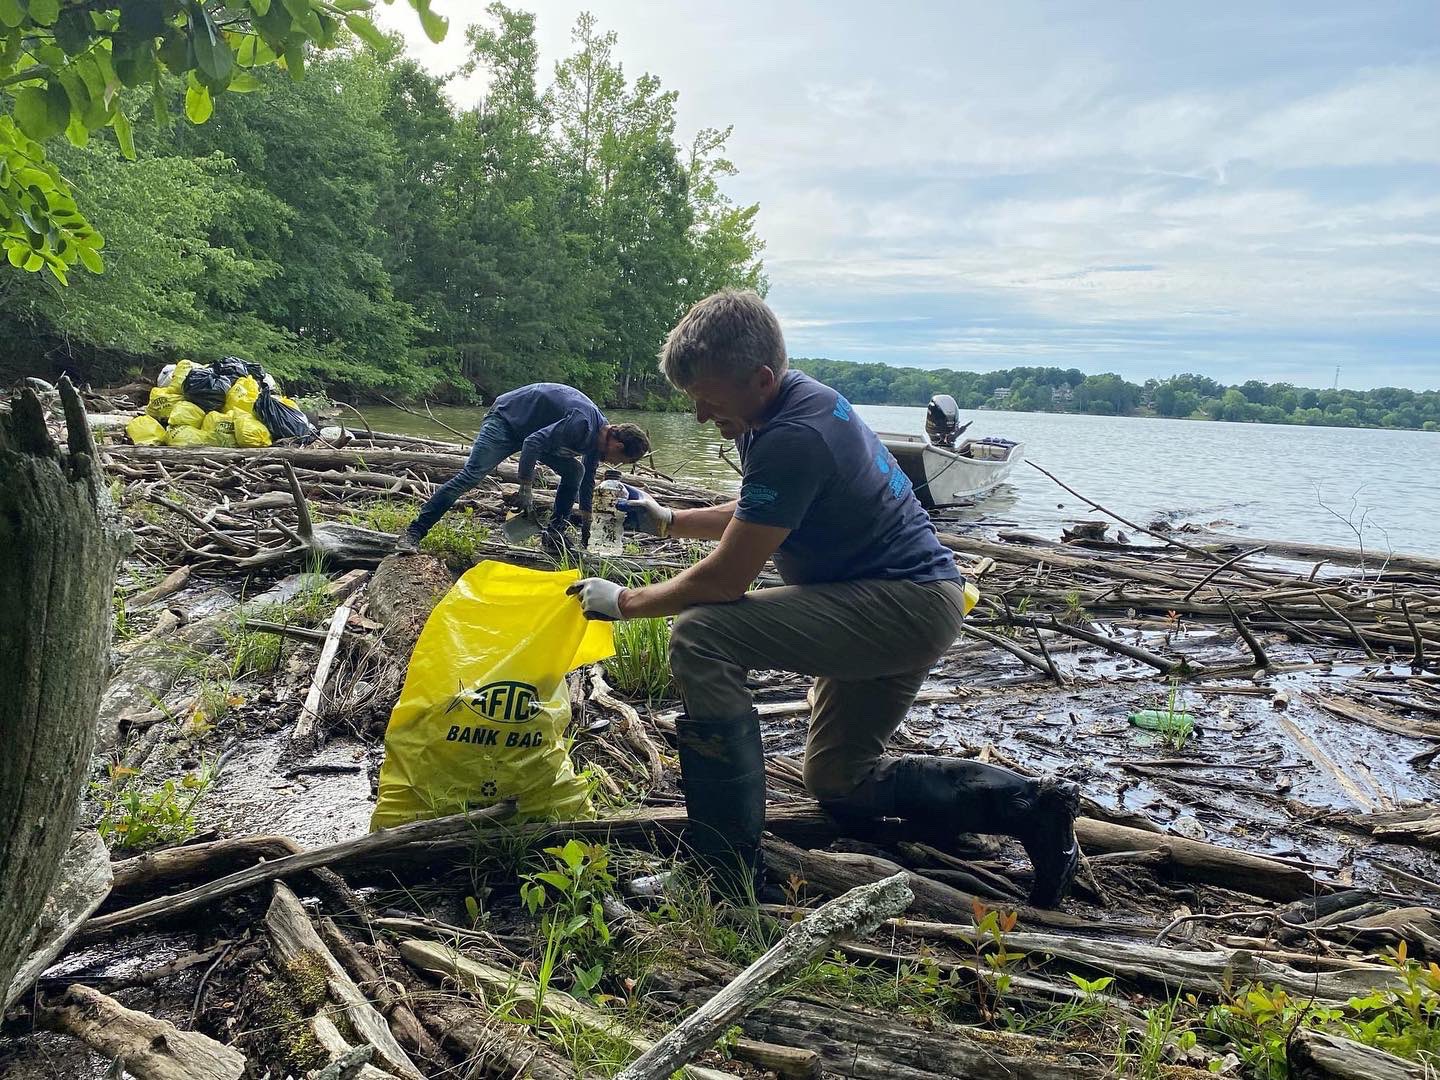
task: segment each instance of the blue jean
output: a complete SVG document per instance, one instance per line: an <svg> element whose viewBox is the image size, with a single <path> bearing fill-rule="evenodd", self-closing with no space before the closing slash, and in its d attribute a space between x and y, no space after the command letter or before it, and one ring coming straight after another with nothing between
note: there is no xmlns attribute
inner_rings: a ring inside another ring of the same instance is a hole
<svg viewBox="0 0 1440 1080"><path fill-rule="evenodd" d="M444 484L426 501L409 529L422 538L453 505L458 499L476 487L508 457L519 450L522 442L503 418L493 413L486 416L480 428L465 466L453 477Z"/></svg>

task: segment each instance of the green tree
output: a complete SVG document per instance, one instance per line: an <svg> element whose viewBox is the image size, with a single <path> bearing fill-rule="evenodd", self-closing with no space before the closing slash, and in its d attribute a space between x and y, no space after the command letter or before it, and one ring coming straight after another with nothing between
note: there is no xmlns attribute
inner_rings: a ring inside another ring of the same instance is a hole
<svg viewBox="0 0 1440 1080"><path fill-rule="evenodd" d="M185 116L198 125L210 118L217 96L255 89L255 73L272 65L284 66L294 78L302 77L307 48L335 46L344 27L372 42L384 40L365 14L371 0L234 0L227 4L203 0L137 0L70 4L59 0L0 0L0 84L10 102L9 116L0 117L0 223L9 264L33 272L44 269L63 286L76 261L97 274L103 270L103 236L80 211L71 188L41 145L63 133L74 146L84 146L94 132L110 127L124 155L135 157L133 127L124 105L135 88L148 88L158 122L168 121L168 102L162 84L167 74L185 80ZM429 10L430 0L410 0L434 41L444 37L446 21Z"/></svg>

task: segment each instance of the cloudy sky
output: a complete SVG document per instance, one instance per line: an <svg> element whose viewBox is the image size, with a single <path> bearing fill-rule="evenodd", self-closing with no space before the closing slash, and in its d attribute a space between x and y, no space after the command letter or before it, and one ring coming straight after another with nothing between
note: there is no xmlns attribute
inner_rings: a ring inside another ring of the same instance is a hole
<svg viewBox="0 0 1440 1080"><path fill-rule="evenodd" d="M771 293L793 355L986 370L1018 364L1071 366L1141 378L1191 370L1232 381L1254 378L1328 387L1339 364L1341 385L1440 388L1440 8L1432 0L1189 4L1173 0L1095 3L752 0L599 0L534 5L544 73L569 49L569 28L582 8L619 34L617 54L630 78L648 70L678 92L682 139L701 126L734 124L732 198L759 204ZM445 44L431 46L403 1L380 11L381 25L404 32L415 54L436 71L451 71L464 56L464 23L483 17L479 2L433 0L452 25ZM483 79L453 83L455 100L467 105L483 93Z"/></svg>

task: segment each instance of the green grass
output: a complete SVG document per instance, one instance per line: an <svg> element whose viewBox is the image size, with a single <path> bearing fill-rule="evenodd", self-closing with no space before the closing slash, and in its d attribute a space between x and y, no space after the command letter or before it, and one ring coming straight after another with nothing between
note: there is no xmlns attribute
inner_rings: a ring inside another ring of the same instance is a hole
<svg viewBox="0 0 1440 1080"><path fill-rule="evenodd" d="M632 697L643 697L648 701L673 696L673 680L668 657L670 630L668 620L661 618L643 618L619 622L614 625L615 656L605 662L607 678L618 691Z"/></svg>
<svg viewBox="0 0 1440 1080"><path fill-rule="evenodd" d="M473 506L446 514L431 530L420 544L420 551L449 560L457 560L473 564L478 559L482 545L490 538L490 527L476 520ZM398 534L414 520L414 508L409 504L375 501L360 506L345 518L345 522L378 531Z"/></svg>

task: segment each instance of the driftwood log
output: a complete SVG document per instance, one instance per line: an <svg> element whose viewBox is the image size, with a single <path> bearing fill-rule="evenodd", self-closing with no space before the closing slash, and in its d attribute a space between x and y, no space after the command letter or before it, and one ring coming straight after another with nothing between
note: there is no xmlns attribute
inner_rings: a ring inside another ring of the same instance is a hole
<svg viewBox="0 0 1440 1080"><path fill-rule="evenodd" d="M282 883L276 882L273 888L273 900L265 918L266 929L282 965L317 964L323 968L331 997L343 1010L351 1026L362 1039L375 1048L378 1057L389 1071L412 1080L425 1080L424 1076L395 1038L384 1018L368 1000L324 943L294 893Z"/></svg>
<svg viewBox="0 0 1440 1080"><path fill-rule="evenodd" d="M821 906L787 931L780 941L748 967L739 976L620 1073L619 1080L663 1080L713 1044L725 1029L760 1003L778 981L827 950L837 938L866 934L887 918L899 915L915 899L904 874L900 873L869 885L855 888Z"/></svg>
<svg viewBox="0 0 1440 1080"><path fill-rule="evenodd" d="M36 1021L47 1029L75 1036L111 1060L122 1059L126 1071L138 1080L239 1080L248 1065L243 1054L198 1032L181 1030L171 1023L128 1008L103 993L79 984L70 987L57 1005L37 1010Z"/></svg>
<svg viewBox="0 0 1440 1080"><path fill-rule="evenodd" d="M1287 1046L1287 1056L1292 1076L1300 1080L1423 1080L1433 1075L1433 1069L1348 1039L1302 1028L1293 1034Z"/></svg>
<svg viewBox="0 0 1440 1080"><path fill-rule="evenodd" d="M39 398L28 387L0 417L0 592L0 617L7 623L0 633L0 666L7 690L0 697L0 732L4 733L4 752L0 754L0 987L6 988L33 945L37 923L75 828L94 742L97 708L107 675L112 599L117 563L128 541L113 514L101 477L96 448L79 397L66 378L58 386L66 424L67 446L60 448L50 434Z"/></svg>
<svg viewBox="0 0 1440 1080"><path fill-rule="evenodd" d="M285 878L347 859L382 854L404 846L464 833L488 822L502 821L514 812L514 802L505 802L483 809L381 830L358 838L305 851L251 867L174 896L160 898L90 920L85 929L86 936L96 936L143 923L151 919L190 910L265 882Z"/></svg>

